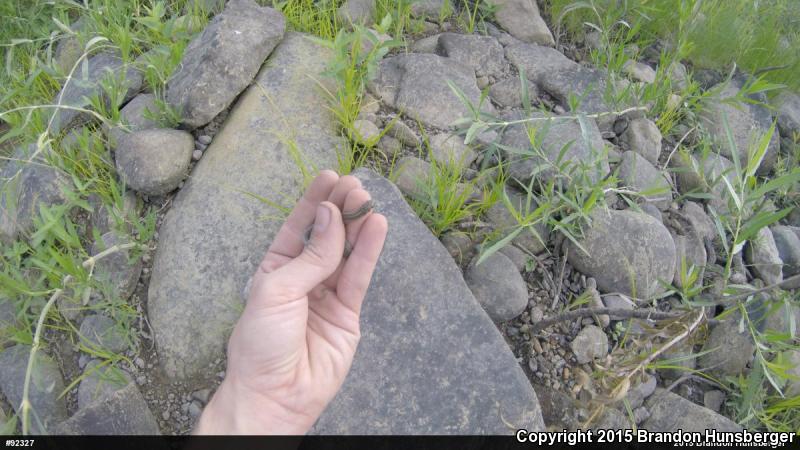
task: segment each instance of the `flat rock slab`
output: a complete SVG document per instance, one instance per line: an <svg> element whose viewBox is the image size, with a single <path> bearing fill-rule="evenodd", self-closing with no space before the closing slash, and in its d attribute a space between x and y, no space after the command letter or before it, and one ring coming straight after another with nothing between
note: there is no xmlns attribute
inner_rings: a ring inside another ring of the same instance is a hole
<svg viewBox="0 0 800 450"><path fill-rule="evenodd" d="M207 364L222 356L231 329L241 312L243 290L281 224L279 220L271 220L281 213L248 193L290 206L303 190L303 176L295 158L300 158L307 168L336 167L336 151L342 144L337 132L338 126L318 82L325 79L321 74L326 67L330 51L298 33L289 33L256 77L255 84L244 93L176 198L162 225L149 291L148 314L154 330L162 364L170 376L182 378L197 375L201 378L208 378Z"/></svg>
<svg viewBox="0 0 800 450"><path fill-rule="evenodd" d="M58 425L54 431L60 435L155 435L160 434L158 426L142 395L133 383L129 383L125 388L107 393L88 406L81 409L67 420Z"/></svg>
<svg viewBox="0 0 800 450"><path fill-rule="evenodd" d="M544 426L536 394L501 335L469 290L452 258L406 203L398 189L387 180L367 170L362 169L355 172L376 202L376 210L388 217L389 233L362 310L361 325L362 338L351 370L341 390L311 431L320 434L509 434L520 428L542 431Z"/></svg>
<svg viewBox="0 0 800 450"><path fill-rule="evenodd" d="M469 116L468 106L463 103L448 85L448 80L459 88L473 105L478 106L480 95L474 70L453 59L432 54L415 54L411 53L387 58L381 61L376 79L368 84L370 91L391 107L401 111L413 119L417 119L428 125L443 129L450 128L458 119ZM482 106L486 112L494 112L491 105L488 101Z"/></svg>
<svg viewBox="0 0 800 450"><path fill-rule="evenodd" d="M271 8L260 7L252 0L230 0L222 12L214 17L201 34L191 41L184 52L180 67L167 84L167 101L182 110L183 124L193 127L199 127L211 121L216 115L229 106L239 93L248 86L264 61L283 38L286 26L283 14Z"/></svg>

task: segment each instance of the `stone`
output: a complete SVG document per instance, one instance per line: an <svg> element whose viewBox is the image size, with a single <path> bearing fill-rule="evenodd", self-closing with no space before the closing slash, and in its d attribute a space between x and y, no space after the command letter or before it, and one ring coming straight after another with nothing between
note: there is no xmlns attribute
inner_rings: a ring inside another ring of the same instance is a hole
<svg viewBox="0 0 800 450"><path fill-rule="evenodd" d="M385 134L385 135L381 137L377 145L377 148L384 152L387 156L389 160L391 160L399 156L403 149L403 146L401 142L395 138Z"/></svg>
<svg viewBox="0 0 800 450"><path fill-rule="evenodd" d="M700 114L701 122L714 142L720 154L731 159L733 150L730 146L725 124L728 124L739 159L744 166L748 158L748 151L759 143L772 124L772 117L768 109L761 105L749 103L734 105L730 103L739 92L742 82L735 79L727 84L718 85L713 89L719 89L718 93L706 100ZM779 147L779 133L775 132L772 136L758 171L759 174L765 174L772 169L777 158Z"/></svg>
<svg viewBox="0 0 800 450"><path fill-rule="evenodd" d="M199 418L202 413L202 406L195 401L194 401L190 403L187 411L192 418L195 419Z"/></svg>
<svg viewBox="0 0 800 450"><path fill-rule="evenodd" d="M515 265L507 256L500 252L495 252L477 265L478 258L475 258L465 272L464 278L471 291L476 299L495 322L505 322L518 316L526 309L528 302L528 294L526 284Z"/></svg>
<svg viewBox="0 0 800 450"><path fill-rule="evenodd" d="M198 161L202 158L203 152L200 150L194 150L192 153L192 161Z"/></svg>
<svg viewBox="0 0 800 450"><path fill-rule="evenodd" d="M188 44L183 54L180 65L167 83L166 90L166 101L181 112L183 125L193 128L203 126L229 106L233 101L251 82L264 61L283 38L286 26L285 19L281 13L271 8L258 6L253 0L229 0L221 14L216 14L203 31Z"/></svg>
<svg viewBox="0 0 800 450"><path fill-rule="evenodd" d="M197 137L197 142L204 145L209 145L212 141L212 137L208 135L201 135Z"/></svg>
<svg viewBox="0 0 800 450"><path fill-rule="evenodd" d="M800 95L792 92L785 88L781 93L776 96L774 103L777 107L777 122L779 129L781 135L790 138L794 135L800 134Z"/></svg>
<svg viewBox="0 0 800 450"><path fill-rule="evenodd" d="M502 336L470 292L452 258L407 204L397 189L387 180L365 169L354 171L376 203L376 209L386 216L391 226L361 311L361 339L351 370L342 387L312 429L312 434L508 434L508 424L530 430L544 430L538 399L531 385Z"/></svg>
<svg viewBox="0 0 800 450"><path fill-rule="evenodd" d="M588 325L583 328L570 343L570 347L576 358L578 364L585 364L590 362L597 358L601 358L606 356L608 352L608 338L604 331L599 327L594 325Z"/></svg>
<svg viewBox="0 0 800 450"><path fill-rule="evenodd" d="M698 235L691 230L685 234L679 234L671 229L671 233L676 250L675 271L672 283L675 287L682 288L689 288L685 284L691 271L697 275L697 281L693 284L696 286L702 285L704 270L707 260L707 256L704 244Z"/></svg>
<svg viewBox="0 0 800 450"><path fill-rule="evenodd" d="M10 243L21 237L27 238L29 233L34 232L34 220L39 217L40 209L65 203L67 190L71 188L71 184L68 178L59 170L36 159L31 159L34 148L17 150L12 157L26 161L6 165L0 172L0 242Z"/></svg>
<svg viewBox="0 0 800 450"><path fill-rule="evenodd" d="M438 18L445 7L447 0L418 0L411 3L410 11L412 16L416 18Z"/></svg>
<svg viewBox="0 0 800 450"><path fill-rule="evenodd" d="M106 80L115 79L126 89L122 99L123 104L139 92L143 81L142 74L131 65L126 65L118 51L113 51L104 51L89 58L86 62L85 72L82 67L78 67L69 81L62 88L53 101L53 103L78 108L91 108L90 100L95 94L100 96L101 100L110 107L110 101L101 86ZM86 122L93 118L90 114L74 109L54 109L50 131L55 134Z"/></svg>
<svg viewBox="0 0 800 450"><path fill-rule="evenodd" d="M395 183L404 195L413 198L423 198L428 188L428 181L432 172L432 168L430 163L418 158L411 156L402 158L397 162L396 177Z"/></svg>
<svg viewBox="0 0 800 450"><path fill-rule="evenodd" d="M490 76L497 76L502 73L506 65L503 46L493 37L473 34L443 33L438 38L438 54L448 57L474 70L477 77Z"/></svg>
<svg viewBox="0 0 800 450"><path fill-rule="evenodd" d="M783 264L782 271L783 279L787 279L793 276L800 274L800 228L779 225L771 227L771 230L778 254ZM784 289L796 289L800 288L800 281L782 284Z"/></svg>
<svg viewBox="0 0 800 450"><path fill-rule="evenodd" d="M550 46L554 46L555 42L552 34L540 14L536 0L490 0L490 4L494 5L495 9L494 19L498 25L509 33L514 37L525 42Z"/></svg>
<svg viewBox="0 0 800 450"><path fill-rule="evenodd" d="M4 342L2 338L5 334L8 328L15 326L17 321L16 316L16 309L12 300L3 296L0 296L0 350L4 346Z"/></svg>
<svg viewBox="0 0 800 450"><path fill-rule="evenodd" d="M376 7L375 0L347 0L337 9L337 18L339 23L348 24L356 24L368 26L372 25L375 21Z"/></svg>
<svg viewBox="0 0 800 450"><path fill-rule="evenodd" d="M701 354L697 359L697 363L700 367L707 368L709 373L715 376L737 376L744 372L752 359L755 349L749 330L745 328L740 333L738 320L729 320L722 322L713 327L702 349L705 354Z"/></svg>
<svg viewBox="0 0 800 450"><path fill-rule="evenodd" d="M103 126L111 148L115 148L121 137L130 132L149 129L160 128L160 122L158 119L160 112L155 95L148 93L142 93L135 97L120 110L120 124L115 126L109 127L105 124Z"/></svg>
<svg viewBox="0 0 800 450"><path fill-rule="evenodd" d="M506 47L505 55L508 61L524 74L527 79L538 84L551 73L562 71L575 71L581 66L568 58L560 52L550 47L526 43L519 43Z"/></svg>
<svg viewBox="0 0 800 450"><path fill-rule="evenodd" d="M711 390L704 393L704 397L703 400L704 406L710 410L719 413L726 397L724 392L719 390Z"/></svg>
<svg viewBox="0 0 800 450"><path fill-rule="evenodd" d="M437 34L429 36L420 39L414 42L411 47L411 51L415 53L437 53L438 46L439 46L438 42L440 34Z"/></svg>
<svg viewBox="0 0 800 450"><path fill-rule="evenodd" d="M339 135L339 126L329 107L328 99L317 82L327 82L321 74L327 67L332 52L299 33L288 33L257 76L256 83L242 94L184 186L176 196L161 225L159 245L155 255L148 295L148 315L159 351L160 362L170 377L185 379L192 376L213 377L206 368L214 361L223 356L229 333L241 312L241 292L258 265L281 223L262 220L277 213L271 206L243 193L251 193L275 199L299 198L303 187L303 176L291 153L292 148L302 149L303 161L314 167L337 167L336 149L344 145ZM326 85L333 92L334 86Z"/></svg>
<svg viewBox="0 0 800 450"><path fill-rule="evenodd" d="M80 31L84 28L85 24L83 17L80 17L68 27L76 34L69 34L58 40L53 57L54 66L59 69L62 74L67 75L75 68L74 75L80 71L80 67L74 67L79 60L83 53L84 49L77 34Z"/></svg>
<svg viewBox="0 0 800 450"><path fill-rule="evenodd" d="M635 309L635 305L633 301L626 297L621 295L609 294L602 296L603 303L605 307L610 308L618 309L631 310Z"/></svg>
<svg viewBox="0 0 800 450"><path fill-rule="evenodd" d="M457 264L461 265L471 260L474 249L474 245L471 239L467 233L452 231L444 234L439 238L442 244Z"/></svg>
<svg viewBox="0 0 800 450"><path fill-rule="evenodd" d="M653 165L657 165L661 149L661 144L662 136L656 124L645 118L639 118L629 121L627 128L620 137L620 141L624 149L632 151L642 156Z"/></svg>
<svg viewBox="0 0 800 450"><path fill-rule="evenodd" d="M650 412L650 417L642 423L641 428L653 432L674 432L679 429L685 432L695 432L704 433L710 429L720 432L740 432L744 428L729 419L714 412L709 409L696 404L676 394L659 388L644 404Z"/></svg>
<svg viewBox="0 0 800 450"><path fill-rule="evenodd" d="M176 189L187 173L194 147L193 137L185 131L166 129L152 129L139 131L124 135L118 142L115 155L117 171L128 186L136 191L146 195L162 195Z"/></svg>
<svg viewBox="0 0 800 450"><path fill-rule="evenodd" d="M380 138L381 132L375 124L366 120L356 120L353 124L353 137L356 142L366 146L374 146Z"/></svg>
<svg viewBox="0 0 800 450"><path fill-rule="evenodd" d="M677 91L682 91L686 89L688 85L688 72L685 65L678 61L674 61L668 68L669 72L670 81L673 87L675 87Z"/></svg>
<svg viewBox="0 0 800 450"><path fill-rule="evenodd" d="M514 264L518 272L522 272L526 270L527 263L530 259L526 252L518 248L513 245L507 245L502 247L499 251L509 258Z"/></svg>
<svg viewBox="0 0 800 450"><path fill-rule="evenodd" d="M690 224L693 230L698 234L701 239L713 241L718 239L718 233L715 225L713 221L705 212L703 206L695 202L686 200L682 206L680 211L682 217L686 219Z"/></svg>
<svg viewBox="0 0 800 450"><path fill-rule="evenodd" d="M659 208L653 204L646 201L640 208L642 212L649 215L659 221L663 223L663 216Z"/></svg>
<svg viewBox="0 0 800 450"><path fill-rule="evenodd" d="M676 379L694 370L697 364L693 343L686 341L682 341L665 351L658 359L665 362L664 363L674 367L659 369L659 373L663 378Z"/></svg>
<svg viewBox="0 0 800 450"><path fill-rule="evenodd" d="M771 285L779 283L783 280L783 262L781 258L771 230L763 226L753 238L749 240L745 248L745 259L753 273L766 283L766 285Z"/></svg>
<svg viewBox="0 0 800 450"><path fill-rule="evenodd" d="M656 74L655 70L646 64L641 62L630 60L628 60L623 64L622 69L631 79L645 83L650 84L654 83L656 78Z"/></svg>
<svg viewBox="0 0 800 450"><path fill-rule="evenodd" d="M112 393L127 386L131 381L130 376L124 371L116 367L105 365L101 365L99 360L92 360L86 366L83 372L83 376L78 388L78 408L82 409L90 406L93 402L109 393Z"/></svg>
<svg viewBox="0 0 800 450"><path fill-rule="evenodd" d="M520 225L515 216L508 208L513 207L519 215L527 215L539 208L535 200L508 188L505 193L509 201L508 205L503 199L497 202L486 211L486 220L493 226L494 230L505 236L515 231ZM534 255L540 254L546 250L546 244L549 239L550 231L545 223L538 222L522 230L511 242L515 245Z"/></svg>
<svg viewBox="0 0 800 450"><path fill-rule="evenodd" d="M788 397L795 397L800 395L800 377L800 351L795 350L789 352L788 360L787 363L793 367L787 370L787 374L794 378L789 379L783 393Z"/></svg>
<svg viewBox="0 0 800 450"><path fill-rule="evenodd" d="M79 333L84 343L88 348L101 350L113 353L119 353L128 347L127 337L123 330L117 326L116 322L111 318L102 314L90 315L83 319L80 328Z"/></svg>
<svg viewBox="0 0 800 450"><path fill-rule="evenodd" d="M35 355L29 390L29 399L31 406L31 413L29 417L32 431L37 434L46 434L52 432L53 425L67 418L67 412L64 397L59 396L64 389L64 382L57 363L40 349ZM9 348L0 353L0 387L5 397L17 413L21 414L20 406L22 401L23 390L30 352L30 346L20 344Z"/></svg>
<svg viewBox="0 0 800 450"><path fill-rule="evenodd" d="M399 120L396 120L392 122L391 128L386 132L392 137L393 137L403 144L410 147L415 148L420 145L420 138L416 132L403 122Z"/></svg>
<svg viewBox="0 0 800 450"><path fill-rule="evenodd" d="M141 274L143 264L140 258L133 259L132 252L127 249L123 249L111 254L97 261L94 270L95 278L102 283L107 283L108 294L119 300L126 300L132 295ZM132 238L115 231L111 231L102 235L99 240L92 245L92 256L97 255L103 251L117 245L122 245L133 242Z"/></svg>
<svg viewBox="0 0 800 450"><path fill-rule="evenodd" d="M429 142L431 157L437 164L448 166L459 169L469 167L477 157L477 154L463 142L463 138L457 135L446 133L437 133L431 137Z"/></svg>
<svg viewBox="0 0 800 450"><path fill-rule="evenodd" d="M470 116L469 108L460 100L447 83L449 81L459 88L473 105L479 105L480 93L473 70L451 59L431 54L408 53L386 58L379 63L379 69L375 78L368 83L369 91L384 103L402 112L411 118L437 128L448 129L459 119ZM484 112L493 113L493 108L489 102L484 102L482 107Z"/></svg>
<svg viewBox="0 0 800 450"><path fill-rule="evenodd" d="M553 166L567 162L574 164L583 164L587 166L587 176L594 181L600 180L608 174L609 168L607 157L603 150L604 143L599 130L592 119L585 120L586 130L582 130L582 126L577 120L556 116L548 118L541 113L533 113L531 118L540 119L526 124L518 124L507 127L501 138L501 144L514 150L504 150L509 161L508 170L511 177L527 186L535 172L535 177L545 183L555 179L559 172ZM538 151L534 151L529 132L529 128L536 138Z"/></svg>
<svg viewBox="0 0 800 450"><path fill-rule="evenodd" d="M160 433L156 420L135 384L130 383L125 387L115 391L106 393L88 406L81 408L71 417L57 426L54 431L60 435L156 435Z"/></svg>
<svg viewBox="0 0 800 450"><path fill-rule="evenodd" d="M604 304L600 294L596 288L596 282L590 277L587 281L587 287L585 293L589 298L590 306L594 308L603 308ZM610 322L610 317L606 314L599 314L592 317L600 327L605 328L609 326Z"/></svg>
<svg viewBox="0 0 800 450"><path fill-rule="evenodd" d="M620 163L618 166L618 173L621 183L627 188L640 193L645 201L653 204L661 210L667 210L672 202L672 189L670 181L667 176L656 168L646 159L638 154L631 151L627 151L623 153Z"/></svg>
<svg viewBox="0 0 800 450"><path fill-rule="evenodd" d="M649 374L645 373L642 379L632 384L634 385L629 389L625 398L628 402L631 409L636 409L643 405L644 401L655 392L657 385L656 377Z"/></svg>
<svg viewBox="0 0 800 450"><path fill-rule="evenodd" d="M134 192L130 190L127 190L121 194L121 198L113 204L105 204L99 195L90 194L88 201L93 208L91 218L92 230L101 235L120 227L127 228L127 223L138 217L139 207L139 202Z"/></svg>
<svg viewBox="0 0 800 450"><path fill-rule="evenodd" d="M507 78L490 86L489 89L489 97L496 103L502 107L511 108L518 108L523 106L522 91L522 81L528 86L529 94L531 99L536 96L535 87L526 80L521 80L515 77Z"/></svg>
<svg viewBox="0 0 800 450"><path fill-rule="evenodd" d="M675 169L679 192L684 194L692 192L703 192L712 194L708 205L719 214L725 214L728 210L727 202L729 197L722 177L727 178L729 182L733 182L733 163L723 156L713 153L708 155L705 159L699 160L693 155L688 155L678 151L670 163Z"/></svg>

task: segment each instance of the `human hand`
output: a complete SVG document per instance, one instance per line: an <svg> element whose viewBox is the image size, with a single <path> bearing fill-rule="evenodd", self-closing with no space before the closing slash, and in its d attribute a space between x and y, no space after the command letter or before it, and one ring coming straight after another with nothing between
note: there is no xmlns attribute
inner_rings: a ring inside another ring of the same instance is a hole
<svg viewBox="0 0 800 450"><path fill-rule="evenodd" d="M344 224L341 211L357 211L370 197L357 178L350 176L339 177L334 171L323 171L315 179L279 231L252 280L248 301L229 341L226 377L202 414L195 433L200 434L303 434L308 431L340 388L350 368L360 336L359 319L361 306L388 230L386 218L380 214L370 212L359 218ZM353 245L349 258L343 258L345 239ZM312 222L314 226L308 244L303 243L306 230Z"/></svg>

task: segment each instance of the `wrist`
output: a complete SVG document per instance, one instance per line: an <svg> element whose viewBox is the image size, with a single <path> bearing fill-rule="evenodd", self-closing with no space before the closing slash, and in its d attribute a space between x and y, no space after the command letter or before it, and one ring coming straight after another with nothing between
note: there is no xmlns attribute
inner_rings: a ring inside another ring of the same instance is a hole
<svg viewBox="0 0 800 450"><path fill-rule="evenodd" d="M198 434L225 435L229 434L250 435L301 435L306 433L314 423L315 418L308 415L291 411L280 403L266 396L248 389L233 378L226 378L222 383L204 410L193 433Z"/></svg>

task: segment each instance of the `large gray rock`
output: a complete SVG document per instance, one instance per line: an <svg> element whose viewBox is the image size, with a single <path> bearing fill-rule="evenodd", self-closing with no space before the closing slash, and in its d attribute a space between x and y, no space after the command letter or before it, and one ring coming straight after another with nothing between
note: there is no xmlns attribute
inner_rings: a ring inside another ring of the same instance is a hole
<svg viewBox="0 0 800 450"><path fill-rule="evenodd" d="M476 258L464 274L464 278L474 296L494 321L501 322L510 320L520 315L528 305L528 294L526 284L513 262L503 253L495 252L478 265Z"/></svg>
<svg viewBox="0 0 800 450"><path fill-rule="evenodd" d="M467 35L455 33L441 33L438 40L438 53L461 63L473 69L477 77L493 75L497 75L503 71L506 65L503 48L495 37L476 35Z"/></svg>
<svg viewBox="0 0 800 450"><path fill-rule="evenodd" d="M698 365L708 370L712 374L716 376L737 376L743 373L752 359L755 348L752 337L748 328L740 331L739 320L730 319L717 324L711 331L702 349L705 353L698 357Z"/></svg>
<svg viewBox="0 0 800 450"><path fill-rule="evenodd" d="M131 383L130 376L125 372L119 368L106 365L101 366L99 360L93 360L86 364L83 374L84 378L80 382L78 390L78 408L83 409L89 406L98 399L109 393L112 393L125 387Z"/></svg>
<svg viewBox="0 0 800 450"><path fill-rule="evenodd" d="M381 60L376 78L367 85L371 92L388 105L403 112L413 119L417 119L428 125L443 129L451 127L456 120L469 116L468 106L463 103L448 85L449 80L461 90L472 104L477 106L480 99L480 93L473 70L452 59L431 54L412 54L399 55ZM494 112L491 103L484 102L483 108L487 112Z"/></svg>
<svg viewBox="0 0 800 450"><path fill-rule="evenodd" d="M33 230L35 218L39 217L40 208L61 204L66 201L66 191L70 186L68 178L60 171L50 166L41 158L31 159L36 146L18 148L12 157L21 161L13 161L0 170L0 242L10 243L21 235L25 236Z"/></svg>
<svg viewBox="0 0 800 450"><path fill-rule="evenodd" d="M746 165L748 154L751 148L755 148L772 124L772 117L768 109L760 105L751 103L732 104L733 98L738 94L741 83L734 79L728 84L715 87L720 89L718 95L710 97L704 104L704 108L701 112L701 118L704 126L715 143L720 153L724 156L732 159L733 150L730 145L725 125L726 121L732 135L736 151L742 166ZM772 169L776 160L780 143L779 133L777 129L772 136L758 173L765 173Z"/></svg>
<svg viewBox="0 0 800 450"><path fill-rule="evenodd" d="M271 8L260 7L252 0L230 0L223 11L212 19L200 35L193 39L185 49L180 66L168 82L166 96L169 103L182 111L182 122L189 127L198 127L206 124L229 105L251 82L264 61L283 38L286 26L283 14Z"/></svg>
<svg viewBox="0 0 800 450"><path fill-rule="evenodd" d="M604 152L604 141L593 119L585 119L586 130L582 130L579 121L561 116L554 116L550 118L540 113L534 113L531 117L537 120L523 124L518 124L508 127L501 138L501 144L514 150L505 152L509 160L508 169L510 176L527 186L534 173L536 179L545 183L555 178L559 172L556 167L568 162L573 166L582 165L588 166L588 178L597 181L609 173L609 167L607 157ZM532 133L537 138L533 144L530 137ZM520 151L529 152L521 155ZM518 113L514 118L521 117ZM533 131L530 135L528 129Z"/></svg>
<svg viewBox="0 0 800 450"><path fill-rule="evenodd" d="M143 264L140 258L132 258L133 252L126 249L117 251L97 261L94 271L94 275L97 280L107 284L108 294L119 300L126 300L132 295L140 276ZM92 245L92 256L98 254L117 245L123 245L131 243L134 239L114 231L109 231L101 236L99 240Z"/></svg>
<svg viewBox="0 0 800 450"><path fill-rule="evenodd" d="M554 46L554 40L553 36L540 14L536 0L491 0L488 2L496 7L494 18L498 25L507 31L516 38L525 42Z"/></svg>
<svg viewBox="0 0 800 450"><path fill-rule="evenodd" d="M620 163L618 166L618 176L625 187L640 193L647 202L651 202L661 210L666 210L670 205L672 201L672 189L671 184L668 178L645 158L638 153L631 151L627 151L623 153Z"/></svg>
<svg viewBox="0 0 800 450"><path fill-rule="evenodd" d="M338 136L338 125L329 108L328 100L316 80L324 80L322 74L332 53L299 33L288 33L257 77L257 84L243 94L193 172L192 176L176 197L160 229L160 242L155 256L148 301L148 315L154 330L162 365L170 376L183 378L195 375L210 376L205 367L222 355L230 331L241 311L243 288L260 261L281 224L276 221L265 221L263 217L277 214L274 208L246 194L251 193L277 200L301 196L303 176L293 157L292 149L301 149L303 162L320 168L336 166L336 149L343 144Z"/></svg>
<svg viewBox="0 0 800 450"><path fill-rule="evenodd" d="M779 225L772 228L771 231L778 251L778 255L784 264L782 270L784 279L800 274L800 228ZM784 289L795 289L800 288L800 280L789 284L784 283Z"/></svg>
<svg viewBox="0 0 800 450"><path fill-rule="evenodd" d="M53 425L67 418L65 399L60 396L64 388L64 382L57 363L40 349L36 354L31 375L29 398L31 409L29 418L32 430L38 434L45 434L52 431ZM22 400L24 383L31 347L24 345L16 345L0 353L0 388L8 401L14 408L18 415L22 413L20 407Z"/></svg>
<svg viewBox="0 0 800 450"><path fill-rule="evenodd" d="M88 406L82 408L67 420L61 423L55 428L54 433L62 435L153 435L160 434L157 422L146 402L134 383L129 383L126 387L106 393Z"/></svg>
<svg viewBox="0 0 800 450"><path fill-rule="evenodd" d="M87 59L85 73L80 66L73 74L73 78L68 81L53 101L53 104L57 104L80 108L90 108L90 100L94 95L98 95L110 107L110 101L102 87L103 83L109 80L116 80L126 89L122 99L123 103L130 99L139 92L143 81L142 74L131 65L126 65L120 56L119 51L105 51ZM50 129L53 133L57 133L87 121L92 117L88 114L74 109L58 109L54 112Z"/></svg>
<svg viewBox="0 0 800 450"><path fill-rule="evenodd" d="M159 122L158 117L160 112L155 95L148 93L142 93L135 97L120 110L120 125L109 127L104 124L110 146L114 148L121 137L130 132L148 129L159 128Z"/></svg>
<svg viewBox="0 0 800 450"><path fill-rule="evenodd" d="M115 155L117 171L130 188L146 195L161 195L176 189L187 173L194 147L194 141L191 135L185 131L168 129L152 129L139 131L123 135L119 140Z"/></svg>
<svg viewBox="0 0 800 450"><path fill-rule="evenodd" d="M526 78L538 84L550 74L559 71L575 71L579 69L580 65L553 48L533 44L521 43L506 47L505 51L506 57L512 64L525 73Z"/></svg>
<svg viewBox="0 0 800 450"><path fill-rule="evenodd" d="M743 428L729 419L673 393L658 388L655 394L644 403L650 412L650 417L641 424L641 428L651 431L668 432L673 432L679 429L685 432L698 432L703 433L707 430L726 431L730 432L741 431Z"/></svg>
<svg viewBox="0 0 800 450"><path fill-rule="evenodd" d="M783 280L783 262L781 258L770 228L765 227L760 229L756 235L748 241L745 251L745 258L754 274L766 283L766 285L771 285L779 283Z"/></svg>
<svg viewBox="0 0 800 450"><path fill-rule="evenodd" d="M537 430L545 429L536 394L497 329L470 292L452 258L406 203L398 190L388 181L362 168L355 172L376 202L376 209L386 216L390 225L385 245L363 305L361 320L361 339L352 368L342 388L314 427L313 432L323 434L503 434L509 432L509 426Z"/></svg>
<svg viewBox="0 0 800 450"><path fill-rule="evenodd" d="M596 279L598 288L605 293L617 292L633 297L646 299L665 291L662 281L668 283L673 279L676 256L675 245L669 232L661 223L649 215L628 210L622 211L595 209L590 216L592 223L586 229L580 243L587 251L588 255L570 241L568 245L568 261L579 271Z"/></svg>

